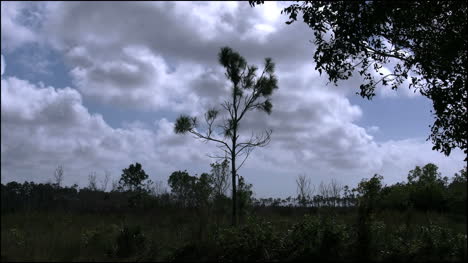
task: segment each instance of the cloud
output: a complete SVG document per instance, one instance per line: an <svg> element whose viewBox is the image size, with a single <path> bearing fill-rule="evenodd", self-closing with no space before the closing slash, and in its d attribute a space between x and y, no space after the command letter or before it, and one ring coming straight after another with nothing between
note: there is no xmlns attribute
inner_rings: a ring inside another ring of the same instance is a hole
<svg viewBox="0 0 468 263"><path fill-rule="evenodd" d="M122 3L111 6L104 3L93 3L51 4L43 30L53 46L62 51L70 67L74 85L86 96L90 96L103 102L142 108L146 110L172 109L184 111L195 111L221 94L225 80L218 78L224 74L217 62L217 53L222 46L229 45L246 57L252 63L261 63L265 57L271 56L285 66L302 64L304 60L303 54L311 54L309 44L298 41L292 46L285 34L295 37L304 34L305 27L286 28L279 15L272 15L270 11L279 11L275 4L268 4L264 8L252 8L246 3L233 2L229 3L194 2ZM137 14L139 19L125 19ZM265 41L275 44L265 46ZM289 50L285 51L283 46L289 46ZM172 30L167 30L169 24Z"/></svg>
<svg viewBox="0 0 468 263"><path fill-rule="evenodd" d="M2 181L17 180L29 180L44 181L51 177L54 166L64 164L66 168L66 183L78 182L83 186L86 182L86 175L92 171L111 170L117 179L121 169L136 161L141 162L150 173L153 179L162 179L171 171L178 169L173 165L202 161L207 164L207 157L199 154L199 149L210 148L196 141L189 140L185 137L172 134L172 124L165 119L159 120L154 127L143 127L136 125L130 125L123 129L112 129L99 114L90 114L83 105L81 95L74 89L69 88L57 89L40 84L36 85L14 77L9 77L1 80L2 93L1 91L2 142L1 149Z"/></svg>
<svg viewBox="0 0 468 263"><path fill-rule="evenodd" d="M27 11L27 8L31 6L22 2L1 2L1 33L2 51L10 51L24 44L34 42L38 40L38 36L31 27L26 25L28 21L26 19L23 14ZM37 21L29 21L33 23ZM31 14L29 17L33 17Z"/></svg>
<svg viewBox="0 0 468 263"><path fill-rule="evenodd" d="M3 76L5 69L6 65L5 64L4 58L2 53L1 55L1 75Z"/></svg>

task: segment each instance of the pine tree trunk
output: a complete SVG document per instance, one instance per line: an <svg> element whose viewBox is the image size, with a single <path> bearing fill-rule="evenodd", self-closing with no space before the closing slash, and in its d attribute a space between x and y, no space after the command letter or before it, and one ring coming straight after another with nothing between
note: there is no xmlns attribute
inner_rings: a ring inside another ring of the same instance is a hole
<svg viewBox="0 0 468 263"><path fill-rule="evenodd" d="M235 143L233 143L233 150L231 155L232 175L232 225L235 226L237 225L237 197L236 180L236 176L235 149ZM233 142L235 142L235 139L233 139Z"/></svg>

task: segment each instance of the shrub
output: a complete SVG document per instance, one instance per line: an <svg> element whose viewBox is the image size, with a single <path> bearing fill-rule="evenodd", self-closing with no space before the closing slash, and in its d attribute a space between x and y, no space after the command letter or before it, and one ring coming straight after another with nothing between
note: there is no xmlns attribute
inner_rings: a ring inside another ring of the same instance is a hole
<svg viewBox="0 0 468 263"><path fill-rule="evenodd" d="M115 244L115 240L120 230L119 226L113 224L109 224L111 225L100 226L90 229L86 229L82 231L80 241L82 248L84 249L80 254L85 254L89 257L100 254L105 255L112 255L114 250Z"/></svg>
<svg viewBox="0 0 468 263"><path fill-rule="evenodd" d="M16 244L16 245L21 247L25 245L26 241L25 234L21 229L16 228L12 228L10 229L9 230L10 238L11 238L10 240Z"/></svg>
<svg viewBox="0 0 468 263"><path fill-rule="evenodd" d="M279 236L274 230L272 225L270 222L253 217L248 217L246 224L238 227L231 227L221 230L216 241L216 245L220 252L219 255L219 260L224 261L270 261L277 258L278 250L281 246Z"/></svg>
<svg viewBox="0 0 468 263"><path fill-rule="evenodd" d="M314 259L325 260L334 260L345 259L347 256L345 252L350 244L351 236L351 232L349 228L342 224L337 223L333 217L326 217L316 218L306 215L302 221L294 225L291 230L289 230L283 241L283 255L285 259L292 260L310 260Z"/></svg>
<svg viewBox="0 0 468 263"><path fill-rule="evenodd" d="M403 225L396 231L393 234L389 239L386 246L382 251L382 255L384 260L392 261L396 260L401 261L466 261L467 249L467 243L466 235L454 233L448 229L430 223L428 226L420 226L413 231L412 231Z"/></svg>
<svg viewBox="0 0 468 263"><path fill-rule="evenodd" d="M216 251L215 247L211 244L204 242L190 242L178 248L173 252L168 261L173 262L212 262L217 261Z"/></svg>
<svg viewBox="0 0 468 263"><path fill-rule="evenodd" d="M146 244L146 238L142 232L140 226L133 226L123 225L118 234L116 239L116 243L114 249L114 255L120 258L124 258L129 257L134 255L138 252L144 251Z"/></svg>

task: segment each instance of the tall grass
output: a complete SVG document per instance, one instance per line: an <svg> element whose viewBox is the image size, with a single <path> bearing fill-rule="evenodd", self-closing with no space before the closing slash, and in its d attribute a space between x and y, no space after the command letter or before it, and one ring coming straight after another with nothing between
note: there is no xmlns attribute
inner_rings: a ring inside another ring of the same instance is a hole
<svg viewBox="0 0 468 263"><path fill-rule="evenodd" d="M194 211L184 210L169 210L163 213L115 214L50 212L14 213L1 215L1 261L125 261L210 260L289 260L308 259L351 261L355 260L357 214L351 211L340 213L321 211L306 214L290 215L272 209L268 211L252 211L245 223L237 228L229 228L229 216L218 218L208 216L202 219ZM466 218L434 213L383 211L372 215L369 225L371 242L369 256L371 260L466 260Z"/></svg>

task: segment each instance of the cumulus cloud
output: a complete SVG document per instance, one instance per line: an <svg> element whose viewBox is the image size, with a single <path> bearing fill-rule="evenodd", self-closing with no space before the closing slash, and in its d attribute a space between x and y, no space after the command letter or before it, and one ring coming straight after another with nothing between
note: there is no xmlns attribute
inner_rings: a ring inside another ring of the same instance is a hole
<svg viewBox="0 0 468 263"><path fill-rule="evenodd" d="M27 3L19 2L1 2L1 31L2 51L5 50L10 51L24 44L34 42L38 40L38 36L35 32L31 27L26 25L28 22L24 16L24 12L28 7ZM35 20L29 22L36 22Z"/></svg>
<svg viewBox="0 0 468 263"><path fill-rule="evenodd" d="M172 130L173 124L164 119L159 120L154 127L143 127L136 125L130 125L123 129L115 129L110 127L99 114L90 114L82 103L82 96L73 88L57 89L40 84L36 85L14 77L9 77L1 80L2 93L1 91L2 143L1 148L2 180L29 180L44 181L50 177L55 165L64 164L67 169L67 183L79 182L82 186L86 181L86 174L93 171L111 170L117 178L121 169L133 162L141 162L147 169L154 180L164 178L171 171L177 169L176 164L182 165L194 162L207 163L207 157L199 154L199 150L205 148L208 152L210 147L182 136L176 136Z"/></svg>
<svg viewBox="0 0 468 263"><path fill-rule="evenodd" d="M224 81L217 78L223 74L217 62L217 53L222 46L230 45L253 63L259 63L266 57L271 56L285 68L303 63L305 54L312 54L309 43L296 42L292 47L286 33L292 37L303 35L305 27L286 28L279 16L271 14L281 10L274 4L267 4L264 9L251 8L247 3L230 2L226 3L195 2L121 3L111 6L104 3L94 3L50 4L49 14L44 22L44 30L53 46L62 51L72 69L71 74L77 88L86 96L92 96L106 103L125 104L146 109L166 109L195 110L206 102L216 98L222 91ZM125 19L137 14L139 19ZM275 44L265 46L265 41ZM207 98L204 102L201 98Z"/></svg>

